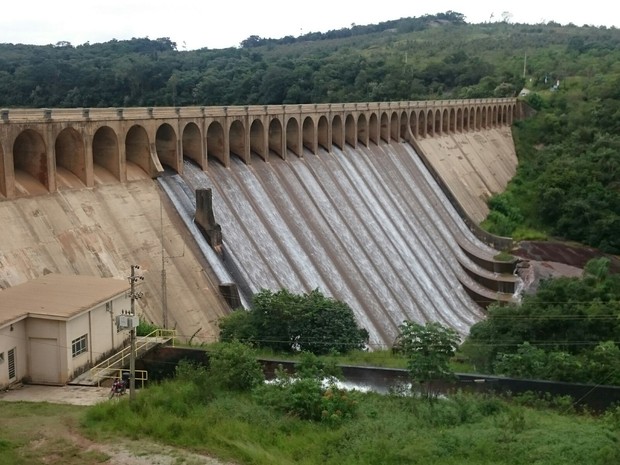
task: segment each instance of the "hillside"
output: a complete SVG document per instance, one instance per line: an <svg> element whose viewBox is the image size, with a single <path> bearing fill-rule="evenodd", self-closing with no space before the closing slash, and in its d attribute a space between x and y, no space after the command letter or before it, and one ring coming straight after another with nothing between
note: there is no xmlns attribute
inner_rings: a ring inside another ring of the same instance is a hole
<svg viewBox="0 0 620 465"><path fill-rule="evenodd" d="M602 78L613 73L620 54L620 31L606 28L563 26L551 23L538 25L499 23L467 24L456 14L403 19L372 26L360 26L322 34L310 34L297 38L265 39L250 37L238 48L215 50L177 51L175 43L165 38L154 40L143 38L97 44L44 46L0 44L0 107L79 107L193 105L233 105L407 100L515 96L525 84L531 89L548 90L557 80Z"/></svg>

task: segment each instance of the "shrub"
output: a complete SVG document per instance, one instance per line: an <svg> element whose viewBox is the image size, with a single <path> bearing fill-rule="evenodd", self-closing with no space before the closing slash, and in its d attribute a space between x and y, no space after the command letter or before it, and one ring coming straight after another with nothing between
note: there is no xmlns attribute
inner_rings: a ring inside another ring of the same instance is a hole
<svg viewBox="0 0 620 465"><path fill-rule="evenodd" d="M230 389L240 391L250 390L264 381L264 375L260 363L256 360L256 356L254 352L249 346L238 341L233 341L228 343L224 343L216 347L210 354L210 359L209 376L217 385L225 389Z"/></svg>

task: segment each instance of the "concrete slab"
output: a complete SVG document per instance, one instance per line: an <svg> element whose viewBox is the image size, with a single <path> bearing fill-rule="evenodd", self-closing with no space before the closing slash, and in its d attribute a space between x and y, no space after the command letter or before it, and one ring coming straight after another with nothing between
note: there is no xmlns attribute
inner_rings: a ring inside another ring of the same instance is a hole
<svg viewBox="0 0 620 465"><path fill-rule="evenodd" d="M0 392L0 401L15 402L44 402L87 406L96 404L108 400L109 387L62 386L30 385L20 385L18 387Z"/></svg>

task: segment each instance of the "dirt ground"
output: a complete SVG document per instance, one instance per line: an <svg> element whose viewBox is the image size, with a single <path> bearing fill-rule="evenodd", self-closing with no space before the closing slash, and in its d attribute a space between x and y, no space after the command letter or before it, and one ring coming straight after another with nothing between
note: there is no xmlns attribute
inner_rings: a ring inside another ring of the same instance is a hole
<svg viewBox="0 0 620 465"><path fill-rule="evenodd" d="M80 465L103 464L110 465L234 465L229 462L222 462L212 457L193 453L182 449L166 446L142 439L135 441L127 438L110 443L99 443L90 440L79 433L79 428L71 421L55 421L53 428L45 424L45 419L41 418L37 424L28 426L28 433L33 438L26 447L31 449L27 452L31 454L33 450L44 451L47 446L50 450L50 457L43 457L43 463L55 463L52 455L56 455L54 450L60 442L64 449L72 448L81 456ZM11 389L0 392L0 411L2 402L46 402L56 404L67 404L81 406L89 406L100 402L113 401L108 399L109 387L18 385ZM19 425L15 424L14 428L19 429Z"/></svg>

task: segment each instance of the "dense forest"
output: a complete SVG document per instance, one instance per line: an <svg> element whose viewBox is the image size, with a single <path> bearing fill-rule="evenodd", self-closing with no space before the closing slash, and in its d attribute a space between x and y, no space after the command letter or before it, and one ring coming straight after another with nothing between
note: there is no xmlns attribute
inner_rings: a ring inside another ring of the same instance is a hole
<svg viewBox="0 0 620 465"><path fill-rule="evenodd" d="M68 43L43 46L0 44L0 107L81 107L281 104L497 97L520 96L523 88L530 92L523 99L534 111L532 117L516 122L512 128L520 166L505 192L489 200L491 211L482 226L494 233L521 239L561 238L592 246L610 254L620 254L620 31L614 28L565 26L553 23L531 25L500 22L467 25L462 14L451 12L301 36L270 39L251 36L234 49L180 51L169 38L150 39L144 38L74 46ZM620 333L620 283L606 262L591 263L583 278L568 278L543 284L537 295L526 297L519 307L491 307L488 320L474 326L464 348L480 369L507 374L553 377L594 382L620 382L617 373Z"/></svg>
<svg viewBox="0 0 620 465"><path fill-rule="evenodd" d="M530 25L505 23L467 24L459 13L448 12L439 15L400 19L373 26L355 26L344 30L308 34L297 38L267 39L251 36L235 48L211 50L178 51L175 43L166 37L153 40L145 38L74 46L66 42L43 46L0 44L0 107L89 107L191 105L230 105L375 101L513 96L521 90L525 80L532 89L548 89L559 80L562 86L566 79L576 79L584 88L597 87L596 81L614 72L620 51L620 33L614 29L552 25Z"/></svg>

